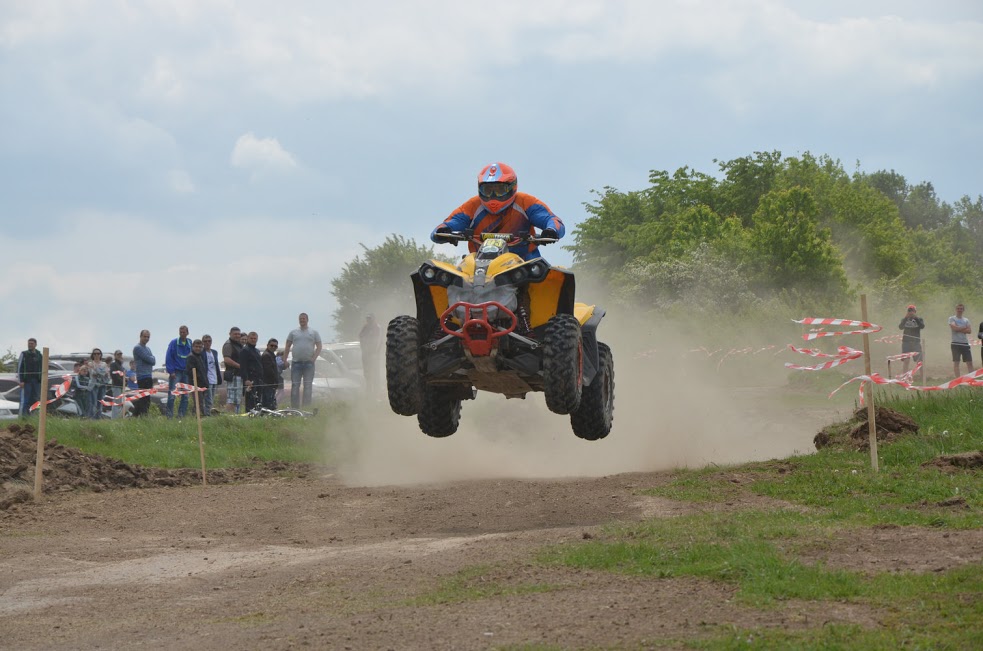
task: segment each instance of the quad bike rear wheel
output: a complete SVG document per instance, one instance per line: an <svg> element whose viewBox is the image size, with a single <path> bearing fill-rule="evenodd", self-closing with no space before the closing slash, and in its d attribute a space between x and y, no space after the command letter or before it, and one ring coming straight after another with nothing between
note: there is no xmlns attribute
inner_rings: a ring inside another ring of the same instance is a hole
<svg viewBox="0 0 983 651"><path fill-rule="evenodd" d="M400 315L391 320L387 328L386 343L386 375L388 396L391 408L395 413L406 416L416 415L420 412L423 404L423 396L421 372L421 338L419 321L412 316Z"/></svg>
<svg viewBox="0 0 983 651"><path fill-rule="evenodd" d="M421 408L417 416L420 429L429 436L439 438L450 436L456 432L459 425L461 410L461 400L443 392L438 388L431 386L426 386L423 390L423 399Z"/></svg>
<svg viewBox="0 0 983 651"><path fill-rule="evenodd" d="M579 438L592 441L605 438L610 432L613 421L614 384L614 371L613 358L610 348L605 344L598 341L598 372L589 385L583 387L579 407L570 414L571 425L575 435Z"/></svg>
<svg viewBox="0 0 983 651"><path fill-rule="evenodd" d="M577 319L571 314L558 314L549 319L544 335L543 350L543 375L546 404L550 411L559 414L570 414L577 409L581 399L583 368L583 351L581 327Z"/></svg>

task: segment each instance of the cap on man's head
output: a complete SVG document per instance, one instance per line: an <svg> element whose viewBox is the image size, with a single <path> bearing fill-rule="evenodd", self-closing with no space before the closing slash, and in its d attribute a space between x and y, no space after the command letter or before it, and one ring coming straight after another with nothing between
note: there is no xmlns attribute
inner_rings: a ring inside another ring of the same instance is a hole
<svg viewBox="0 0 983 651"><path fill-rule="evenodd" d="M910 305L908 305L907 308L910 311L916 311L916 306L912 304Z"/></svg>

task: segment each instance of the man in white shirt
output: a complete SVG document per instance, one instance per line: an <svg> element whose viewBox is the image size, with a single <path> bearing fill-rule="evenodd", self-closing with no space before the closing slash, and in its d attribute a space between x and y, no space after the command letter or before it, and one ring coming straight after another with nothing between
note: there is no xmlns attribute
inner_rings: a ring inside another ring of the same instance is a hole
<svg viewBox="0 0 983 651"><path fill-rule="evenodd" d="M972 331L970 320L964 317L964 305L959 303L956 307L956 314L949 317L948 322L951 332L951 347L954 375L959 376L959 365L961 360L966 363L968 373L974 370L968 336Z"/></svg>
<svg viewBox="0 0 983 651"><path fill-rule="evenodd" d="M303 382L303 407L310 405L312 397L312 388L315 371L315 362L319 357L322 347L321 337L317 331L308 327L309 319L307 313L301 313L298 318L300 327L291 331L287 337L283 355L285 368L290 367L291 371L291 408L300 408L300 396L301 382ZM292 358L288 359L292 352Z"/></svg>

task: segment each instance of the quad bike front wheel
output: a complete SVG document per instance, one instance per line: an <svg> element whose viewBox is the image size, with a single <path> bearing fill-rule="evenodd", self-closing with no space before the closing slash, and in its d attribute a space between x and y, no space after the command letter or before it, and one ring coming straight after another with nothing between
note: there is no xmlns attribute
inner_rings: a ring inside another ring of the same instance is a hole
<svg viewBox="0 0 983 651"><path fill-rule="evenodd" d="M426 386L423 390L423 399L421 408L417 416L420 429L429 436L439 438L450 436L456 432L459 425L461 410L461 400L443 392L438 387Z"/></svg>
<svg viewBox="0 0 983 651"><path fill-rule="evenodd" d="M406 416L416 415L420 412L423 404L423 396L421 372L421 338L419 321L412 316L400 315L391 320L387 328L386 343L386 375L388 396L391 408L395 413Z"/></svg>
<svg viewBox="0 0 983 651"><path fill-rule="evenodd" d="M613 357L610 349L606 344L598 342L598 352L599 370L589 385L583 387L579 407L570 414L572 429L577 437L587 440L598 440L606 437L610 432L613 421L614 385L614 372Z"/></svg>
<svg viewBox="0 0 983 651"><path fill-rule="evenodd" d="M543 375L546 404L550 411L559 414L570 414L576 410L581 400L583 369L583 353L582 334L580 324L574 316L569 314L557 314L548 320L543 343Z"/></svg>

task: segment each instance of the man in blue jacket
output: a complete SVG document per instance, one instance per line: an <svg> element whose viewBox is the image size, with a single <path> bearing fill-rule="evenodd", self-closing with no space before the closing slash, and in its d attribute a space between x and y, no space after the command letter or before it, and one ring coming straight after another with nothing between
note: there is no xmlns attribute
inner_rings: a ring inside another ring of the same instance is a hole
<svg viewBox="0 0 983 651"><path fill-rule="evenodd" d="M175 399L173 392L177 383L190 384L186 362L192 351L192 341L188 338L189 330L185 324L179 327L179 337L172 340L168 346L165 359L165 364L169 377L169 389L166 408L166 414L167 418L173 418L173 410ZM182 417L186 416L188 404L188 396L185 394L181 396L177 416Z"/></svg>

